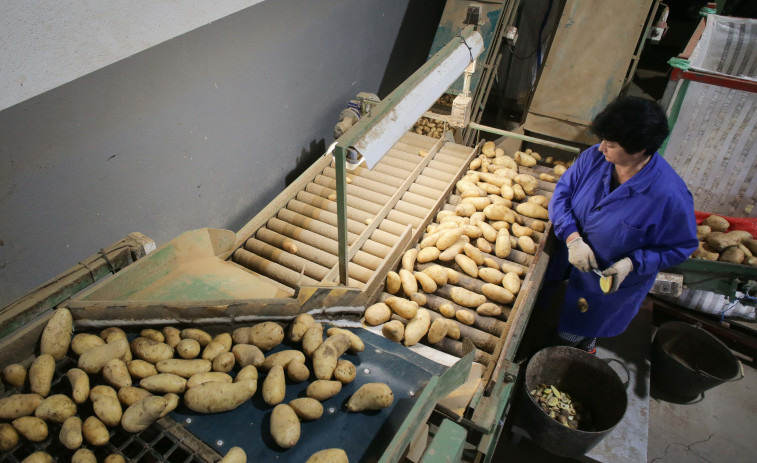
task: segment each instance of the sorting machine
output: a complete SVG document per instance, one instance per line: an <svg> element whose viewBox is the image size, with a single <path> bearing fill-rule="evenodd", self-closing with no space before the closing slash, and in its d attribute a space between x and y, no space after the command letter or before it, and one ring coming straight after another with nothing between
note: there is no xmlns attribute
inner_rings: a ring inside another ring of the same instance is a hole
<svg viewBox="0 0 757 463"><path fill-rule="evenodd" d="M474 313L473 325L459 324L461 340L445 339L432 345L424 342L410 348L391 342L360 324L363 308L388 296L384 289L387 272L398 269L403 253L418 243L440 210L451 210L462 200L454 187L480 153L482 143L471 146L458 145L450 134L435 139L407 131L482 49L480 35L470 26L402 85L339 138L333 152L325 154L238 232L213 229L192 230L144 255L147 239L105 249L60 280L46 285L41 293L3 310L2 364L28 360L53 307L67 307L74 316L75 330L96 332L108 326L120 326L132 337L145 327L200 326L213 333L264 321L288 322L299 313L310 313L319 321L352 329L368 346L360 356L347 355L358 366L358 379L324 404L325 418L303 425L301 444L286 451L276 447L265 429L271 410L258 398L232 411L217 415L200 415L182 407L135 436L112 428L110 441L99 453L121 453L130 461L217 461L233 444L245 448L251 461L303 461L320 446L345 448L351 461L384 461L448 459L472 461L490 461L512 396L518 366L512 360L532 311L549 256L548 229L533 235L538 248L533 255L515 250L505 259L487 255L500 265L506 261L522 269L521 290L513 303L504 305L502 316L488 317ZM387 382L396 394L392 407L375 414L348 414L342 411L342 403L360 384L371 381ZM35 448L65 454L53 431L44 443L25 443L0 457L0 461L19 462ZM441 304L451 303L458 310L470 310L452 302L448 287L428 296L427 307L436 318ZM67 387L61 375L76 362L68 357L58 364L53 391L63 391ZM345 161L348 149L357 150L366 164L347 171ZM460 274L459 286L479 292L483 281ZM555 184L539 180L538 194L549 196ZM287 401L303 393L305 385L287 387ZM539 165L523 170L537 175L549 169ZM114 274L76 293L109 272ZM487 130L475 123L474 130ZM526 225L532 219L519 217Z"/></svg>

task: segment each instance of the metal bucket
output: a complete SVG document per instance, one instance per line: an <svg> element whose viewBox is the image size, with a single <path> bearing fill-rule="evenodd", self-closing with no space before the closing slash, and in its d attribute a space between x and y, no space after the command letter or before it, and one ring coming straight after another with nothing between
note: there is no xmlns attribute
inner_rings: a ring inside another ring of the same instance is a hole
<svg viewBox="0 0 757 463"><path fill-rule="evenodd" d="M624 416L627 405L626 389L629 381L624 383L613 369L607 364L611 361L617 361L629 373L624 364L616 359L600 359L582 350L570 347L560 346L542 349L531 358L526 369L524 384L525 388L524 425L531 438L547 451L553 454L565 457L575 457L585 454L600 442ZM540 384L554 385L561 391L568 392L574 401L580 402L592 415L593 429L582 429L579 420L579 429L574 430L559 423L547 415L528 392Z"/></svg>
<svg viewBox="0 0 757 463"><path fill-rule="evenodd" d="M677 321L661 323L654 337L652 345L651 368L651 382L656 389L675 397L687 400L694 399L707 390L728 381L733 381L743 378L740 363L725 344L702 328L700 324L694 325Z"/></svg>

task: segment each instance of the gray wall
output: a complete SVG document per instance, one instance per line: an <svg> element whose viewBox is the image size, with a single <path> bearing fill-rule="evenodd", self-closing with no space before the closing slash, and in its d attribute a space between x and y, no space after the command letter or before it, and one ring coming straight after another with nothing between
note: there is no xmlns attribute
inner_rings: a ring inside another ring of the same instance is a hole
<svg viewBox="0 0 757 463"><path fill-rule="evenodd" d="M237 230L272 199L331 143L334 120L348 99L360 91L378 92L390 82L400 82L425 60L444 2L399 0L268 0L151 48L0 112L0 307L132 231L140 231L161 244L188 229L215 227Z"/></svg>

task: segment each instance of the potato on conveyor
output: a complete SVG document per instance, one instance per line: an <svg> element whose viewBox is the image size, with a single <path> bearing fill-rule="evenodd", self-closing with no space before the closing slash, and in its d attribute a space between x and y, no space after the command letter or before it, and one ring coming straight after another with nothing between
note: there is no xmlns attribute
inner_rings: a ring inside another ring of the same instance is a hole
<svg viewBox="0 0 757 463"><path fill-rule="evenodd" d="M121 339L116 339L111 342L101 346L91 348L83 353L79 358L78 367L87 373L92 374L100 373L105 364L110 360L124 357L129 350L129 344L125 337Z"/></svg>
<svg viewBox="0 0 757 463"><path fill-rule="evenodd" d="M302 313L297 316L290 325L288 330L289 334L288 339L293 342L300 342L309 327L316 323L314 319L310 314L306 313Z"/></svg>
<svg viewBox="0 0 757 463"><path fill-rule="evenodd" d="M371 326L377 326L382 324L390 320L392 312L388 305L382 302L378 302L370 306L365 310L364 315L366 323ZM445 278L446 280L446 273Z"/></svg>
<svg viewBox="0 0 757 463"><path fill-rule="evenodd" d="M226 454L218 463L247 463L247 456L245 451L239 447L232 447Z"/></svg>
<svg viewBox="0 0 757 463"><path fill-rule="evenodd" d="M77 411L77 406L70 398L62 394L55 394L44 399L35 410L35 416L49 422L62 423L68 418L75 415Z"/></svg>
<svg viewBox="0 0 757 463"><path fill-rule="evenodd" d="M35 393L25 394L16 393L8 397L0 399L0 419L7 420L12 420L24 416L32 415L43 399L40 395Z"/></svg>
<svg viewBox="0 0 757 463"><path fill-rule="evenodd" d="M272 411L270 424L271 430L271 434L278 445L283 448L291 448L297 443L300 437L300 422L294 410L289 405L283 404L279 404Z"/></svg>
<svg viewBox="0 0 757 463"><path fill-rule="evenodd" d="M310 456L306 462L307 463L349 463L347 455L345 451L341 449L337 448L331 448L319 451Z"/></svg>
<svg viewBox="0 0 757 463"><path fill-rule="evenodd" d="M347 404L348 411L352 412L356 412L368 410L380 410L389 407L393 402L393 393L390 387L384 383L366 383L357 390L350 398Z"/></svg>
<svg viewBox="0 0 757 463"><path fill-rule="evenodd" d="M130 406L124 411L121 425L124 430L131 433L137 433L144 430L160 417L167 404L165 398L154 396L149 396Z"/></svg>
<svg viewBox="0 0 757 463"><path fill-rule="evenodd" d="M266 404L271 405L279 404L285 398L285 390L286 384L284 371L282 365L274 365L269 372L264 381L262 387L262 396Z"/></svg>
<svg viewBox="0 0 757 463"><path fill-rule="evenodd" d="M81 446L83 441L82 428L82 420L77 416L71 416L64 421L59 434L59 440L65 447L71 450L77 449Z"/></svg>
<svg viewBox="0 0 757 463"><path fill-rule="evenodd" d="M130 345L132 353L138 358L154 364L160 361L172 358L174 353L173 349L167 344L161 342L157 342L151 339L141 337L137 337L132 341Z"/></svg>
<svg viewBox="0 0 757 463"><path fill-rule="evenodd" d="M74 453L71 459L71 463L97 463L96 457L92 451L85 448L81 448Z"/></svg>
<svg viewBox="0 0 757 463"><path fill-rule="evenodd" d="M46 439L48 435L48 425L41 419L36 417L24 416L11 421L13 428L22 436L27 440L34 442L40 442Z"/></svg>
<svg viewBox="0 0 757 463"><path fill-rule="evenodd" d="M6 383L20 390L24 385L27 377L27 371L25 367L21 364L15 363L6 366L3 370L3 378Z"/></svg>
<svg viewBox="0 0 757 463"><path fill-rule="evenodd" d="M183 399L188 408L199 413L218 413L233 410L252 397L257 389L257 381L251 380L243 380L234 383L216 382L207 382L194 387L188 390L184 395ZM281 366L273 368L273 371ZM265 383L263 388L265 392Z"/></svg>
<svg viewBox="0 0 757 463"><path fill-rule="evenodd" d="M17 431L13 427L13 426L7 423L0 423L0 451L6 452L11 450L16 447L19 441L19 436Z"/></svg>
<svg viewBox="0 0 757 463"><path fill-rule="evenodd" d="M323 406L318 400L308 397L303 398L299 398L292 400L289 404L301 420L314 420L320 418L323 413Z"/></svg>
<svg viewBox="0 0 757 463"><path fill-rule="evenodd" d="M47 453L43 451L37 451L28 456L21 461L21 463L51 463L53 460L52 456Z"/></svg>
<svg viewBox="0 0 757 463"><path fill-rule="evenodd" d="M330 380L336 367L338 358L350 347L351 343L350 338L343 333L339 333L326 339L316 350L313 354L313 368L316 378L323 380Z"/></svg>
<svg viewBox="0 0 757 463"><path fill-rule="evenodd" d="M230 334L226 333L221 333L214 338L203 350L201 357L212 362L216 357L222 353L230 351L232 344L232 338ZM280 328L279 324L274 324ZM252 331L250 331L250 335L252 335Z"/></svg>
<svg viewBox="0 0 757 463"><path fill-rule="evenodd" d="M54 374L55 366L55 360L53 356L49 354L42 354L33 361L29 369L29 379L31 392L38 394L43 397L45 397L50 393L52 379Z"/></svg>
<svg viewBox="0 0 757 463"><path fill-rule="evenodd" d="M51 354L56 361L62 359L68 351L71 341L73 322L72 316L69 310L65 308L57 308L43 330L40 341L40 354Z"/></svg>
<svg viewBox="0 0 757 463"><path fill-rule="evenodd" d="M326 400L334 396L340 392L342 388L342 383L338 381L324 380L315 380L306 388L306 396L320 401Z"/></svg>
<svg viewBox="0 0 757 463"><path fill-rule="evenodd" d="M101 446L106 444L109 440L109 432L104 423L94 416L86 418L82 426L82 433L86 441L90 444L96 446Z"/></svg>

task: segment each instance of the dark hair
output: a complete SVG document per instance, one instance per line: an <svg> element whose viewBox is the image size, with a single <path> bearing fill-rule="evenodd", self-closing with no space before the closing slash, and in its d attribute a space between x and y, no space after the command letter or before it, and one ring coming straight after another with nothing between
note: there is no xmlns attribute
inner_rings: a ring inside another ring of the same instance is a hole
<svg viewBox="0 0 757 463"><path fill-rule="evenodd" d="M604 140L616 142L628 153L635 153L646 149L645 155L651 155L656 152L669 134L668 122L664 111L656 102L638 97L626 96L615 99L593 119L590 129L595 135Z"/></svg>

